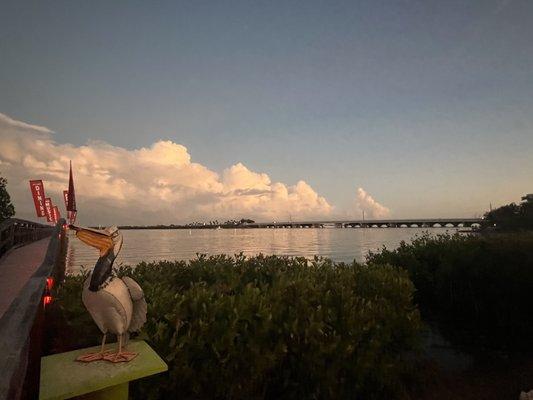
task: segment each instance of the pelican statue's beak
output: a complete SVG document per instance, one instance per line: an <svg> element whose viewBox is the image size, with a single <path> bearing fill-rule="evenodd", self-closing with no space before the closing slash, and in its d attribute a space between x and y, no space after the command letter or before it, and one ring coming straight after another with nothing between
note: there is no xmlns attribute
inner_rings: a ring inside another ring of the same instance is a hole
<svg viewBox="0 0 533 400"><path fill-rule="evenodd" d="M110 227L103 230L97 229L77 227L71 224L70 228L76 231L76 236L83 242L90 246L97 248L100 252L100 256L92 272L89 289L97 292L112 273L112 265L122 246L122 236L116 227Z"/></svg>

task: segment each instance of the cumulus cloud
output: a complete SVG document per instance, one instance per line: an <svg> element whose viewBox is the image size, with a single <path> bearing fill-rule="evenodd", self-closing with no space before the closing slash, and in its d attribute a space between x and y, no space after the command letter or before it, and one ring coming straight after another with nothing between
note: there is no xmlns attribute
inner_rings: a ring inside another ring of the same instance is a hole
<svg viewBox="0 0 533 400"><path fill-rule="evenodd" d="M390 210L386 207L379 203L367 192L363 188L359 187L356 192L355 207L354 213L357 217L361 217L363 210L365 214L365 218L372 219L378 219L385 218L390 216Z"/></svg>
<svg viewBox="0 0 533 400"><path fill-rule="evenodd" d="M61 192L67 187L69 159L73 162L80 222L90 224L144 224L247 217L259 220L286 220L290 216L302 219L325 218L332 214L332 206L307 183L302 180L293 185L272 181L267 174L253 171L240 162L218 173L198 163L193 162L187 148L171 141L157 141L148 147L131 150L94 140L82 146L60 143L54 140L51 129L29 124L0 114L0 172L9 179L9 189L17 210L17 215L23 218L34 218L34 211L28 184L28 179L44 179L46 193L63 209Z"/></svg>

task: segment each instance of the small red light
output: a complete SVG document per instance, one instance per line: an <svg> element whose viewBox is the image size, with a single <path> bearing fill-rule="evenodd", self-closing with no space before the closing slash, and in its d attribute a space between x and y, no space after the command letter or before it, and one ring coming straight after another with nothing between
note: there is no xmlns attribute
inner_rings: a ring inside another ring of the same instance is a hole
<svg viewBox="0 0 533 400"><path fill-rule="evenodd" d="M52 301L53 300L51 295L45 295L43 298L43 302L45 306L51 303Z"/></svg>
<svg viewBox="0 0 533 400"><path fill-rule="evenodd" d="M54 284L54 278L52 277L48 277L46 281L46 286L48 290L51 290Z"/></svg>

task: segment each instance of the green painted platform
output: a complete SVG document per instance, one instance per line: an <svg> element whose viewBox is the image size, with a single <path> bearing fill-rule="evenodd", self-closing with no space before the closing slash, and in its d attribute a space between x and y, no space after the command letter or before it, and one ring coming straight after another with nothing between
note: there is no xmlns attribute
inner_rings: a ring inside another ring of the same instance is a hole
<svg viewBox="0 0 533 400"><path fill-rule="evenodd" d="M145 341L130 341L125 350L139 353L138 357L127 363L111 363L103 360L90 363L78 362L74 360L79 356L86 353L99 351L100 346L47 356L41 359L40 391L39 400L66 399L78 396L89 399L127 399L128 393L128 382L159 373L167 371L167 365ZM107 344L105 349L116 348L117 343Z"/></svg>

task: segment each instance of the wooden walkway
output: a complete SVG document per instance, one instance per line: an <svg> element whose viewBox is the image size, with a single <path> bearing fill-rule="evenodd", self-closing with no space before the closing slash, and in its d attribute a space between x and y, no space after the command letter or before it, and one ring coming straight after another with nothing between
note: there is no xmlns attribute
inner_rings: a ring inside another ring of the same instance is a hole
<svg viewBox="0 0 533 400"><path fill-rule="evenodd" d="M2 317L25 284L43 262L46 254L50 238L48 237L13 250L0 260L0 318Z"/></svg>

